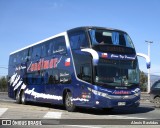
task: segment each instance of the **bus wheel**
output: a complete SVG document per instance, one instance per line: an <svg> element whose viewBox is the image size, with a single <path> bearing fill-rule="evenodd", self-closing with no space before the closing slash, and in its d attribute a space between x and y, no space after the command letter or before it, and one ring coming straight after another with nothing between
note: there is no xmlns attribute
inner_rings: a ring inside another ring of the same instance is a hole
<svg viewBox="0 0 160 128"><path fill-rule="evenodd" d="M154 103L155 107L159 108L160 106L160 97L156 97L154 100Z"/></svg>
<svg viewBox="0 0 160 128"><path fill-rule="evenodd" d="M72 95L71 92L67 92L66 96L65 97L65 106L67 111L72 112L76 110L76 107L73 103L71 99L72 99Z"/></svg>
<svg viewBox="0 0 160 128"><path fill-rule="evenodd" d="M22 104L26 104L27 103L25 98L25 94L23 90L21 93L21 100Z"/></svg>
<svg viewBox="0 0 160 128"><path fill-rule="evenodd" d="M20 104L21 103L21 99L19 94L20 93L16 92L16 103Z"/></svg>

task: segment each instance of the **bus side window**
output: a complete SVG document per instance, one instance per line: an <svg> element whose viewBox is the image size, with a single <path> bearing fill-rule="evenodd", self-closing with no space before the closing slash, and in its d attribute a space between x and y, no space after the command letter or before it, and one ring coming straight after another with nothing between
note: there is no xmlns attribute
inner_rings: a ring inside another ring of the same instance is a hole
<svg viewBox="0 0 160 128"><path fill-rule="evenodd" d="M34 74L31 73L27 74L27 84L33 84L33 75Z"/></svg>
<svg viewBox="0 0 160 128"><path fill-rule="evenodd" d="M52 69L49 69L48 72L48 84L53 84L53 74Z"/></svg>
<svg viewBox="0 0 160 128"><path fill-rule="evenodd" d="M14 65L16 65L17 61L17 57L18 56L14 55L13 60Z"/></svg>
<svg viewBox="0 0 160 128"><path fill-rule="evenodd" d="M36 71L38 72L35 72L35 83L39 85L41 84L42 80L41 81L41 76L40 71Z"/></svg>
<svg viewBox="0 0 160 128"><path fill-rule="evenodd" d="M47 53L49 56L53 54L54 44L54 40L51 40L49 44L47 49Z"/></svg>
<svg viewBox="0 0 160 128"><path fill-rule="evenodd" d="M90 83L91 83L91 79L92 81L91 77L92 79L91 74L92 76L91 72L92 70L90 64L84 64L86 65L82 65L81 68L81 79Z"/></svg>
<svg viewBox="0 0 160 128"><path fill-rule="evenodd" d="M47 56L46 47L47 43L48 44L48 41L45 45L44 43L41 48L42 53L41 56L42 57L46 57Z"/></svg>
<svg viewBox="0 0 160 128"><path fill-rule="evenodd" d="M57 69L53 69L53 84L59 84L60 80L59 79L59 73Z"/></svg>
<svg viewBox="0 0 160 128"><path fill-rule="evenodd" d="M17 64L21 64L22 52L23 51L17 53Z"/></svg>
<svg viewBox="0 0 160 128"><path fill-rule="evenodd" d="M25 61L26 59L27 63L29 61L31 57L29 53L30 49L29 47L26 51Z"/></svg>
<svg viewBox="0 0 160 128"><path fill-rule="evenodd" d="M46 41L48 42L42 44L42 50L41 57L46 57L51 55L51 52L53 48L53 41L51 39L50 41Z"/></svg>
<svg viewBox="0 0 160 128"><path fill-rule="evenodd" d="M23 50L21 54L20 52L21 56L21 62L25 62L28 61L28 49L24 50Z"/></svg>
<svg viewBox="0 0 160 128"><path fill-rule="evenodd" d="M59 73L57 69L52 69L54 70L50 69L48 70L43 71L42 76L41 76L43 80L42 79L43 84L47 84L45 85L49 84L47 85L55 84L59 84Z"/></svg>
<svg viewBox="0 0 160 128"><path fill-rule="evenodd" d="M16 64L19 64L20 62L20 53L18 53L20 52L16 53Z"/></svg>
<svg viewBox="0 0 160 128"><path fill-rule="evenodd" d="M54 42L53 44L54 44L53 50L52 53L55 54L66 54L67 53L67 49L65 40L64 36L60 36L62 37L57 37Z"/></svg>
<svg viewBox="0 0 160 128"><path fill-rule="evenodd" d="M14 54L10 56L9 63L10 67L12 64L12 66L16 64L16 58L15 54Z"/></svg>
<svg viewBox="0 0 160 128"><path fill-rule="evenodd" d="M39 46L34 46L32 50L32 58L33 60L37 60L40 59L41 55L41 45L37 45Z"/></svg>
<svg viewBox="0 0 160 128"><path fill-rule="evenodd" d="M15 68L17 61L16 55L14 54L10 56L9 62L9 66L12 66L10 67Z"/></svg>
<svg viewBox="0 0 160 128"><path fill-rule="evenodd" d="M42 80L44 84L48 84L48 80L49 74L47 70L44 70L42 74L41 75L43 76L41 76L43 80Z"/></svg>
<svg viewBox="0 0 160 128"><path fill-rule="evenodd" d="M27 57L27 61L30 61L31 60L32 52L32 47L30 47L27 52L28 52Z"/></svg>

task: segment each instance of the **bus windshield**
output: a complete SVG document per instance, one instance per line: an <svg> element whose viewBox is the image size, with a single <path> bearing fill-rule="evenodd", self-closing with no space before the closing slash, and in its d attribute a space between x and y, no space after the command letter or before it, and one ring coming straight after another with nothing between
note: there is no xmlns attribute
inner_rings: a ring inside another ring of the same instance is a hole
<svg viewBox="0 0 160 128"><path fill-rule="evenodd" d="M139 83L139 74L137 60L128 61L112 60L100 60L101 62L96 66L95 67L95 80L94 80L97 85L102 85L119 86L131 86Z"/></svg>
<svg viewBox="0 0 160 128"><path fill-rule="evenodd" d="M134 48L134 46L131 39L128 35L129 34L123 33L125 32L111 30L101 29L90 29L89 32L91 39L92 46L102 44L114 45L118 45L127 47Z"/></svg>

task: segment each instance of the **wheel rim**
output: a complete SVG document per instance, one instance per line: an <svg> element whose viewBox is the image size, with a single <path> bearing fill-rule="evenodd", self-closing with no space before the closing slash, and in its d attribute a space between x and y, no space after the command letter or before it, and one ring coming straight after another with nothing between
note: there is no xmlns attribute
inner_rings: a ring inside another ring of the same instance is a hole
<svg viewBox="0 0 160 128"><path fill-rule="evenodd" d="M73 104L71 99L73 99L68 95L70 94L67 94L66 103L67 108L68 107L72 107Z"/></svg>

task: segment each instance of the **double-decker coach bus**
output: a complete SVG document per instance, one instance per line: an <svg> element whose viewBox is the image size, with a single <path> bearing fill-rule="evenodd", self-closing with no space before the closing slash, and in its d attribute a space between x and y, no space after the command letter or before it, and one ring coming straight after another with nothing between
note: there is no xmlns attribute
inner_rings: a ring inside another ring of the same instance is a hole
<svg viewBox="0 0 160 128"><path fill-rule="evenodd" d="M17 103L25 104L29 101L34 102L39 102L64 105L68 111L75 111L77 106L81 107L96 108L100 109L120 107L139 106L140 95L139 80L139 67L135 49L132 40L126 32L119 30L100 27L78 27L59 34L46 39L21 49L10 54L8 73L9 78L8 83L8 93L9 97L14 98Z"/></svg>

